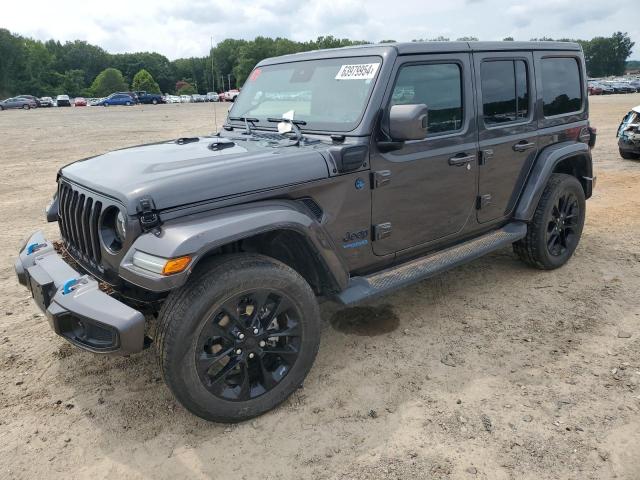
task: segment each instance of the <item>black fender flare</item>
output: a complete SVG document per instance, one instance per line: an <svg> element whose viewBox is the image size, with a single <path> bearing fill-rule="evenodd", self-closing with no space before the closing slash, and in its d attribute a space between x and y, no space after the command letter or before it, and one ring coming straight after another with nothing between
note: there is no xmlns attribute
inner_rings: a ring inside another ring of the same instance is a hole
<svg viewBox="0 0 640 480"><path fill-rule="evenodd" d="M516 207L514 215L514 220L529 221L532 219L545 187L557 164L562 161L568 158L578 156L587 156L589 161L589 178L583 179L589 183L589 189L586 193L587 199L591 193L591 153L588 145L580 142L567 141L552 145L542 150L535 162Z"/></svg>
<svg viewBox="0 0 640 480"><path fill-rule="evenodd" d="M229 207L180 218L164 223L160 233L146 233L137 238L121 262L119 275L124 279L143 288L158 292L171 290L182 285L201 259L213 250L224 245L270 231L291 230L301 234L307 241L317 257L340 289L345 289L349 279L348 267L337 253L337 249L322 225L298 202L291 200L272 200ZM133 265L133 256L136 250L166 258L172 258L188 255L192 257L191 265L184 272L169 276L163 276L145 271Z"/></svg>

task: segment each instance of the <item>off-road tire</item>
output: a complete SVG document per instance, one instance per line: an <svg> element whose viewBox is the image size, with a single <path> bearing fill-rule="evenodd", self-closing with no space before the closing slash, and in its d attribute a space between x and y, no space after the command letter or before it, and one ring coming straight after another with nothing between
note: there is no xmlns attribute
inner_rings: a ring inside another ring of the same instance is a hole
<svg viewBox="0 0 640 480"><path fill-rule="evenodd" d="M164 380L178 401L191 412L207 420L228 423L243 421L262 414L274 408L299 388L312 366L319 348L320 334L320 317L318 304L312 289L298 273L286 265L272 258L256 254L230 254L212 258L196 268L185 285L170 294L160 311L155 338L157 356ZM206 389L196 370L195 364L196 346L200 332L214 310L227 299L243 292L266 287L286 293L289 299L301 313L299 323L302 331L297 359L288 372L273 388L258 396L245 401L222 399Z"/></svg>
<svg viewBox="0 0 640 480"><path fill-rule="evenodd" d="M571 175L555 173L551 175L540 199L532 220L529 224L527 234L524 238L513 244L514 251L520 259L529 265L542 270L549 270L561 267L571 258L579 242L584 224L585 214L585 200L584 191L579 181ZM551 224L553 217L553 210L559 198L568 193L573 194L577 202L578 212L575 224L574 238L561 255L552 255L547 245L547 230Z"/></svg>

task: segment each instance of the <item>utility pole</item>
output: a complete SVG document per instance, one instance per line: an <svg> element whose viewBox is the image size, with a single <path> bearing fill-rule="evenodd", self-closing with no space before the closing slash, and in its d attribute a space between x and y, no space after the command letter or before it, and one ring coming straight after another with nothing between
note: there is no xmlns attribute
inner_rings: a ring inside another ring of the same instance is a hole
<svg viewBox="0 0 640 480"><path fill-rule="evenodd" d="M231 74L227 74L228 84L228 89L231 90L231 86L230 81Z"/></svg>
<svg viewBox="0 0 640 480"><path fill-rule="evenodd" d="M209 50L209 54L211 57L211 91L214 92L216 91L216 77L214 73L213 72L213 37L211 37L211 50Z"/></svg>

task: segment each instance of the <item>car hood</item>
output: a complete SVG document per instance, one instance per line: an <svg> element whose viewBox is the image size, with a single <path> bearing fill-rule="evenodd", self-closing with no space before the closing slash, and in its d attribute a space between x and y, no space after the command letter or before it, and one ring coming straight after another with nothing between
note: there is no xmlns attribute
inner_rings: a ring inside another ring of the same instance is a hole
<svg viewBox="0 0 640 480"><path fill-rule="evenodd" d="M327 164L321 152L327 145L301 146L274 146L265 141L227 139L216 137L199 137L182 141L169 141L126 148L72 163L61 170L62 177L72 182L116 199L123 203L130 214L134 213L141 198L150 196L158 210L228 197L321 179L328 176Z"/></svg>

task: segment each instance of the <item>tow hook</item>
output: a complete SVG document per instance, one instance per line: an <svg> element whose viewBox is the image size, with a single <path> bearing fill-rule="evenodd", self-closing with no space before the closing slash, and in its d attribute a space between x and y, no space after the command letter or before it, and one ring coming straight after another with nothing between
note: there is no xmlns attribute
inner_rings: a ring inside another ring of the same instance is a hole
<svg viewBox="0 0 640 480"><path fill-rule="evenodd" d="M66 295L74 291L77 287L78 286L84 283L86 283L86 280L83 281L82 278L76 278L68 280L64 283L62 290L62 295Z"/></svg>
<svg viewBox="0 0 640 480"><path fill-rule="evenodd" d="M31 243L27 248L26 254L29 255L35 253L42 248L46 247L48 245L45 243Z"/></svg>

